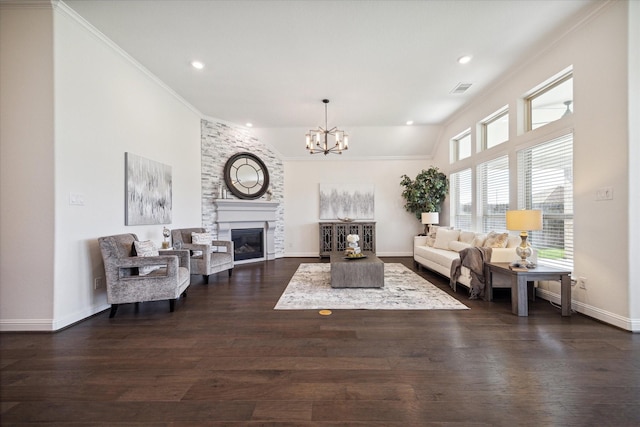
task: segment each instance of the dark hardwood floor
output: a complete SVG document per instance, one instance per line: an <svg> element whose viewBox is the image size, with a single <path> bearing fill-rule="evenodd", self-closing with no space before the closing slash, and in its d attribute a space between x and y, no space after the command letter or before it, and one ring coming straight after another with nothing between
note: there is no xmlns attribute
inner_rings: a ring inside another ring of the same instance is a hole
<svg viewBox="0 0 640 427"><path fill-rule="evenodd" d="M187 298L178 300L175 313L169 313L167 302L143 303L136 313L134 305L121 306L115 318L108 319L108 310L57 333L1 333L1 425L6 426L234 426L239 425L344 426L640 426L640 335L623 331L578 314L566 319L544 299L530 302L529 317L520 318L511 314L509 290L497 290L494 302L469 301L464 287L454 295L472 310L444 311L391 311L335 310L331 316L320 316L317 311L276 311L272 309L300 262L319 262L313 258L287 259L237 266L230 279L225 272L212 276L207 286L195 275ZM445 279L423 271L418 273L451 295ZM401 262L413 268L411 258L382 258L386 262Z"/></svg>

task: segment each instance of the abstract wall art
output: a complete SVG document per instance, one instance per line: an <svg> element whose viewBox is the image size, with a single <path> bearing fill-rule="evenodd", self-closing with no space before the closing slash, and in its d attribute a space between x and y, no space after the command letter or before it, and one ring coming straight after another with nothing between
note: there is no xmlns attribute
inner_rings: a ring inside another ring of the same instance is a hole
<svg viewBox="0 0 640 427"><path fill-rule="evenodd" d="M375 190L373 185L363 184L320 184L320 198L319 203L321 220L342 219L348 218L355 220L370 220L374 219L374 202Z"/></svg>
<svg viewBox="0 0 640 427"><path fill-rule="evenodd" d="M125 156L125 178L126 188L125 211L125 225L137 225L170 224L172 219L172 172L171 167L127 152Z"/></svg>

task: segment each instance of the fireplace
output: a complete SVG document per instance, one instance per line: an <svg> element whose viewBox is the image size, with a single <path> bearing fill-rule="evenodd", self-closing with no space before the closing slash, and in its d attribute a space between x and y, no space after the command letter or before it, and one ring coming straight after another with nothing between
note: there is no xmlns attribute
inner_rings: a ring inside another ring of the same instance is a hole
<svg viewBox="0 0 640 427"><path fill-rule="evenodd" d="M218 238L221 240L235 240L232 236L232 231L235 232L239 230L256 229L262 230L262 244L259 246L262 251L261 257L241 258L235 257L235 263L238 264L248 263L275 259L275 249L274 234L276 223L276 211L278 207L278 202L257 200L215 199L214 204L216 219L215 223L218 231ZM239 244L236 241L234 250L243 246L245 242Z"/></svg>
<svg viewBox="0 0 640 427"><path fill-rule="evenodd" d="M264 249L263 228L247 228L245 229L231 229L231 239L234 244L234 261L238 261L264 257Z"/></svg>

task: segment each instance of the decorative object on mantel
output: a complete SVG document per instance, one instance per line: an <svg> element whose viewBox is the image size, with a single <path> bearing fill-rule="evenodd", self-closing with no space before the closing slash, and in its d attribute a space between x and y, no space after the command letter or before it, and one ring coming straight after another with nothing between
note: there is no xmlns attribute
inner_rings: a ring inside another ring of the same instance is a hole
<svg viewBox="0 0 640 427"><path fill-rule="evenodd" d="M339 220L342 222L347 222L347 223L355 221L353 219L348 217L343 217L345 218L338 217L338 221Z"/></svg>
<svg viewBox="0 0 640 427"><path fill-rule="evenodd" d="M259 157L251 153L245 152L232 155L227 161L224 168L224 181L230 192L237 197L241 199L255 199L259 198L266 193L269 186L269 174L266 166Z"/></svg>
<svg viewBox="0 0 640 427"><path fill-rule="evenodd" d="M369 184L346 184L320 184L319 205L320 210L319 217L322 220L331 220L345 218L352 220L370 220L374 219L374 200L375 190L373 185Z"/></svg>
<svg viewBox="0 0 640 427"><path fill-rule="evenodd" d="M166 165L126 152L125 157L125 225L142 225L165 224L171 223L172 213L172 175L171 166Z"/></svg>
<svg viewBox="0 0 640 427"><path fill-rule="evenodd" d="M433 166L427 170L422 170L416 177L414 181L405 174L402 177L401 184L404 188L402 195L406 202L404 206L407 211L413 213L418 220L421 220L422 212L439 212L442 204L448 194L449 186L449 182L445 174L440 172L438 168Z"/></svg>
<svg viewBox="0 0 640 427"><path fill-rule="evenodd" d="M508 230L516 231L520 231L521 243L516 248L516 253L522 259L514 261L511 265L515 267L524 268L535 268L535 264L527 259L532 255L531 244L527 241L528 235L528 231L539 230L543 230L542 214L542 210L511 210L506 212L506 226Z"/></svg>
<svg viewBox="0 0 640 427"><path fill-rule="evenodd" d="M325 128L319 127L315 130L310 130L306 135L306 149L309 150L310 154L317 154L321 153L325 155L331 153L338 154L342 154L342 151L348 149L348 135L345 131L340 130L336 127L329 129L327 122L327 105L329 102L328 98L321 101L325 104ZM329 135L334 138L335 143L329 144Z"/></svg>
<svg viewBox="0 0 640 427"><path fill-rule="evenodd" d="M424 231L424 235L428 235L431 225L440 223L439 222L439 213L437 212L423 212L421 215L421 221L425 226Z"/></svg>

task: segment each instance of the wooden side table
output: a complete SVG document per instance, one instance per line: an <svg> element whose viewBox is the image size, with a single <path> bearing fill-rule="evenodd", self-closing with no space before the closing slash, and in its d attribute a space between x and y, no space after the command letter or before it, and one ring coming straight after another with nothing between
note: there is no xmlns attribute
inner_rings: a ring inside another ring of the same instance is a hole
<svg viewBox="0 0 640 427"><path fill-rule="evenodd" d="M556 280L561 282L561 310L562 316L571 316L571 271L543 266L539 266L533 269L528 269L525 271L512 270L509 263L493 263L489 262L485 264L485 283L488 288L485 292L491 293L493 274L497 274L510 275L511 287L512 313L521 316L528 316L527 284L529 281L550 280Z"/></svg>

